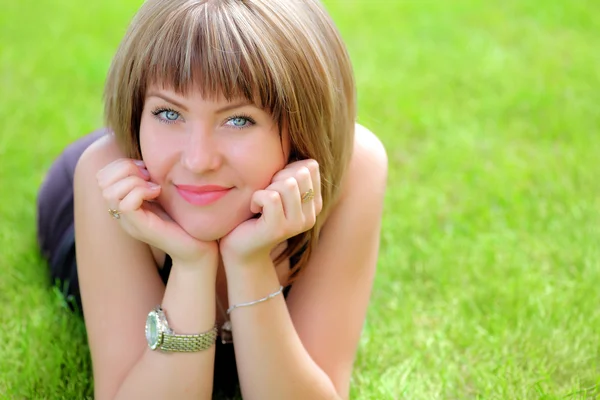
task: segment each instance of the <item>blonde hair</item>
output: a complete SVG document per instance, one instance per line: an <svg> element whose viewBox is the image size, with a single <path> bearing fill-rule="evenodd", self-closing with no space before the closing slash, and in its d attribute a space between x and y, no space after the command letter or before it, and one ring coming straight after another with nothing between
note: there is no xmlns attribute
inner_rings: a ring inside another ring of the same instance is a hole
<svg viewBox="0 0 600 400"><path fill-rule="evenodd" d="M105 117L107 126L113 131L119 144L128 157L140 159L139 128L147 88L155 83L184 94L197 89L205 99L222 95L229 100L241 97L254 102L270 112L281 130L285 127L289 133L291 148L290 161L312 158L319 162L323 208L314 227L306 232L289 239L287 248L276 262L305 250L290 275L292 281L306 263L317 243L322 226L338 196L341 182L352 152L356 111L354 81L351 64L346 48L333 22L318 0L148 0L141 6L118 49L109 71L105 89Z"/></svg>

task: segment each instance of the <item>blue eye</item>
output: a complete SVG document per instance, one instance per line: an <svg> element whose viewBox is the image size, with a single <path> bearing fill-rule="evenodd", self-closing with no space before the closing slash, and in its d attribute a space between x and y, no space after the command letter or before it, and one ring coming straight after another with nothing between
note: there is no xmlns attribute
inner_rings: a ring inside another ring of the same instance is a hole
<svg viewBox="0 0 600 400"><path fill-rule="evenodd" d="M180 113L171 109L168 109L160 108L153 111L152 110L152 114L161 122L168 123L173 123L177 121L180 117Z"/></svg>
<svg viewBox="0 0 600 400"><path fill-rule="evenodd" d="M177 112L173 111L163 111L164 114L167 120L173 121L177 119L179 115Z"/></svg>
<svg viewBox="0 0 600 400"><path fill-rule="evenodd" d="M228 119L227 123L228 125L238 129L245 128L254 124L254 122L251 118L243 116L236 116L229 119Z"/></svg>

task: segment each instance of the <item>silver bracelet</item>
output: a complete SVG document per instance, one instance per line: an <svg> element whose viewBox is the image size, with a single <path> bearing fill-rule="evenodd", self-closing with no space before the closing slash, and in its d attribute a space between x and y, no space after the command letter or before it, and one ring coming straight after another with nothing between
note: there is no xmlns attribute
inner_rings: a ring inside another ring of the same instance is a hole
<svg viewBox="0 0 600 400"><path fill-rule="evenodd" d="M253 301L245 303L235 304L228 308L227 312L228 316L234 308L249 306L266 301L280 294L283 290L283 286L280 286L279 290L270 294L267 296L263 298Z"/></svg>

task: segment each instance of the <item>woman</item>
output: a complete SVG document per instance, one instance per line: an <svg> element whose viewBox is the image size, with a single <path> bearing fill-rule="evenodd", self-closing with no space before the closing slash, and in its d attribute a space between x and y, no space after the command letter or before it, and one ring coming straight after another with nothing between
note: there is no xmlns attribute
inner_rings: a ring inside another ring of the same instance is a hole
<svg viewBox="0 0 600 400"><path fill-rule="evenodd" d="M81 301L90 346L97 399L168 398L210 398L214 391L239 387L245 399L326 399L348 397L352 366L366 312L376 265L387 165L385 151L375 135L355 123L355 90L349 57L333 23L317 0L249 0L243 1L149 0L140 8L118 50L108 74L105 95L106 130L85 137L65 151L48 176L39 196L39 234L42 251L49 258L53 277L70 282L67 291Z"/></svg>

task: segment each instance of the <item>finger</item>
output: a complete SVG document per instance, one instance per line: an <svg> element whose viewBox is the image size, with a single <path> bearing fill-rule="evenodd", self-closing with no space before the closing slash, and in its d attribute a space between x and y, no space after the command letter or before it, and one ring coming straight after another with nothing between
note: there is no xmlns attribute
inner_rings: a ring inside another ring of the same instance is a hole
<svg viewBox="0 0 600 400"><path fill-rule="evenodd" d="M253 193L251 204L251 211L256 214L261 213L261 217L266 224L271 227L279 226L283 226L285 219L282 202L279 192L270 190L259 190Z"/></svg>
<svg viewBox="0 0 600 400"><path fill-rule="evenodd" d="M315 190L313 186L312 176L309 168L304 166L299 168L296 174L296 178L300 190L299 199L301 205L303 217L303 228L312 227L316 218L315 207ZM304 196L309 196L312 190L312 198L303 199Z"/></svg>
<svg viewBox="0 0 600 400"><path fill-rule="evenodd" d="M314 194L314 201L315 211L318 215L322 208L322 202L321 179L319 165L317 161L313 159L306 159L304 160L296 161L289 164L272 178L272 182L282 181L292 177L298 178L298 172L303 168L309 168ZM305 193L308 189L304 190L304 186L300 185L301 193Z"/></svg>
<svg viewBox="0 0 600 400"><path fill-rule="evenodd" d="M272 183L285 180L291 177L295 177L298 169L305 165L307 160L299 160L301 161L296 161L288 164L281 170L276 173L273 177L271 181Z"/></svg>
<svg viewBox="0 0 600 400"><path fill-rule="evenodd" d="M142 160L123 159L119 159L112 162L98 172L96 176L98 184L101 188L105 188L128 176L138 176L145 180L149 180L150 176Z"/></svg>
<svg viewBox="0 0 600 400"><path fill-rule="evenodd" d="M151 188L146 185L144 186L136 186L122 199L118 205L118 211L124 214L131 213L140 209L144 201L152 200L159 196L160 192L160 186L157 186L157 188Z"/></svg>
<svg viewBox="0 0 600 400"><path fill-rule="evenodd" d="M265 190L270 190L277 191L280 195L285 219L292 223L303 224L303 208L300 199L300 192L299 185L296 178L291 177L281 181L275 182L268 186Z"/></svg>
<svg viewBox="0 0 600 400"><path fill-rule="evenodd" d="M314 192L314 198L313 202L316 215L318 215L322 208L322 202L321 179L319 165L317 161L311 159L306 161L305 167L309 170L312 184L312 188Z"/></svg>
<svg viewBox="0 0 600 400"><path fill-rule="evenodd" d="M137 186L145 186L153 190L157 190L158 186L154 183L145 181L138 176L127 176L127 177L117 182L103 190L103 195L107 203L111 207L116 207L126 196L129 193Z"/></svg>

